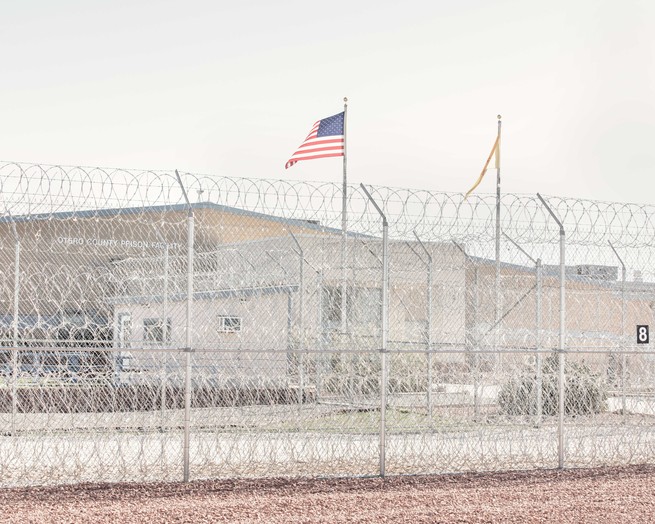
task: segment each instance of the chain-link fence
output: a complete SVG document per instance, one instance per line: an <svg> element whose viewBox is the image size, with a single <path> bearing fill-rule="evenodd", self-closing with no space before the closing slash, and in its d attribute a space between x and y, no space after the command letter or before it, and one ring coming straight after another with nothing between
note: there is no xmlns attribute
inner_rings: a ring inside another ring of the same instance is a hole
<svg viewBox="0 0 655 524"><path fill-rule="evenodd" d="M1 486L90 481L165 480L244 476L349 476L591 466L652 461L655 444L655 354L648 338L655 300L655 223L654 207L523 195L503 195L498 236L495 195L472 196L376 187L348 187L346 229L342 221L342 191L339 185L197 176L185 173L72 168L4 163L0 165L0 480Z"/></svg>

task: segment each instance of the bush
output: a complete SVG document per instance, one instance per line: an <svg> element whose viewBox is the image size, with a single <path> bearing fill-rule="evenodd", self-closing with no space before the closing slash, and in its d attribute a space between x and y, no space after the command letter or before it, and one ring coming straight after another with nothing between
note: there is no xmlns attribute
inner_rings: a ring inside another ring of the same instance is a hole
<svg viewBox="0 0 655 524"><path fill-rule="evenodd" d="M333 394L380 395L381 359L379 354L366 352L358 353L332 354L327 366L328 370L323 376L323 387L326 393ZM427 389L427 361L425 355L407 352L390 354L388 360L388 393L424 393Z"/></svg>
<svg viewBox="0 0 655 524"><path fill-rule="evenodd" d="M600 412L605 408L606 392L598 379L598 375L593 373L588 366L568 361L565 365L565 395L564 402L566 415L586 415ZM498 401L502 411L510 415L537 415L536 374L533 370L503 384L499 393ZM558 356L554 354L544 359L542 371L542 415L554 415L558 413Z"/></svg>

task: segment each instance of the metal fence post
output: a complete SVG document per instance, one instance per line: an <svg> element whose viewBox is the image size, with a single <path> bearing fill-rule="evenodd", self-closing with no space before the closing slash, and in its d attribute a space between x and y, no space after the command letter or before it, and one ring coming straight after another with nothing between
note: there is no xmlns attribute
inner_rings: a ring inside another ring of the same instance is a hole
<svg viewBox="0 0 655 524"><path fill-rule="evenodd" d="M162 302L162 346L165 346L169 337L168 320L168 290L169 268L169 244L156 229L156 233L161 243L164 243L163 277ZM165 352L162 352L161 373L161 391L160 406L161 426L163 431L165 419L165 415L167 396L167 368L169 355Z"/></svg>
<svg viewBox="0 0 655 524"><path fill-rule="evenodd" d="M560 322L559 353L558 358L559 376L558 381L559 387L558 391L559 395L558 400L559 418L558 422L559 426L559 442L558 465L560 469L564 468L565 454L564 429L565 403L565 389L566 385L565 376L565 338L566 334L565 319L566 313L565 290L565 232L563 227L560 223Z"/></svg>
<svg viewBox="0 0 655 524"><path fill-rule="evenodd" d="M382 251L383 272L382 279L382 340L380 352L381 354L381 379L380 420L379 453L379 469L381 478L385 476L386 454L386 412L388 380L387 357L387 351L388 333L389 325L388 321L389 305L388 299L389 295L389 284L388 280L389 274L388 231L388 222L386 216L363 184L359 184L370 201L381 216L383 224Z"/></svg>
<svg viewBox="0 0 655 524"><path fill-rule="evenodd" d="M432 370L432 306L433 298L432 265L433 260L431 255L415 231L413 231L414 236L425 253L427 257L427 287L426 335L427 361L427 404L429 420L432 426L433 407L432 390L433 379Z"/></svg>
<svg viewBox="0 0 655 524"><path fill-rule="evenodd" d="M322 305L323 297L323 268L317 272L318 307L317 318L319 340L318 338L319 353L316 366L316 403L319 403L322 395L323 385L323 375L327 369L325 346L326 348L326 338L323 325L323 309Z"/></svg>
<svg viewBox="0 0 655 524"><path fill-rule="evenodd" d="M626 404L626 387L625 382L626 374L627 358L624 345L625 343L625 296L626 274L626 266L611 242L608 242L615 255L619 261L622 267L621 305L621 333L620 337L621 345L621 376L622 414L625 417L627 407Z"/></svg>
<svg viewBox="0 0 655 524"><path fill-rule="evenodd" d="M536 299L536 388L536 423L541 425L543 414L543 405L542 360L542 280L543 276L542 261L539 257L536 262L536 278L537 282Z"/></svg>
<svg viewBox="0 0 655 524"><path fill-rule="evenodd" d="M187 223L187 289L186 312L186 325L185 370L184 403L184 426L183 449L183 481L188 483L190 475L190 428L191 394L192 383L191 378L191 356L193 340L192 333L193 280L194 270L194 212L179 174L177 170L175 172L184 197L186 201L188 210Z"/></svg>
<svg viewBox="0 0 655 524"><path fill-rule="evenodd" d="M13 313L12 332L12 343L13 347L12 354L12 379L11 398L12 402L11 423L11 431L12 437L15 433L15 428L18 404L17 400L18 392L17 384L18 380L18 346L19 338L18 334L19 318L20 268L20 257L21 247L15 224L9 212L9 214L15 244L14 269Z"/></svg>
<svg viewBox="0 0 655 524"><path fill-rule="evenodd" d="M301 408L303 403L304 393L304 352L305 348L304 333L304 321L303 317L304 309L304 253L301 246L293 232L289 231L291 237L298 248L299 262L299 294L298 317L299 340L298 373L299 386L298 397L298 403Z"/></svg>
<svg viewBox="0 0 655 524"><path fill-rule="evenodd" d="M191 393L192 385L191 376L192 372L191 359L191 354L193 345L192 330L192 322L194 259L194 217L192 207L189 207L188 226L187 295L186 330L185 378L184 439L184 481L188 483L190 474L190 437Z"/></svg>
<svg viewBox="0 0 655 524"><path fill-rule="evenodd" d="M565 340L566 336L565 317L566 312L565 293L565 233L564 226L539 193L536 193L539 199L549 213L559 226L560 264L560 328L558 358L558 456L558 467L563 470L564 466L565 456L564 426L565 404Z"/></svg>
<svg viewBox="0 0 655 524"><path fill-rule="evenodd" d="M470 352L471 365L473 372L473 390L474 420L479 422L480 416L480 393L479 389L481 348L480 342L482 338L477 331L479 318L478 318L480 302L479 291L479 270L478 266L465 251L464 247L454 240L450 240L465 257L465 263L464 270L466 275L466 270L467 264L473 265L473 278L472 315L473 333L470 337L470 345L472 348Z"/></svg>
<svg viewBox="0 0 655 524"><path fill-rule="evenodd" d="M169 256L169 246L167 242L165 246L164 263L164 274L163 297L163 327L162 332L164 345L168 342L170 335L168 331L168 300ZM165 408L166 410L166 387L167 378L166 374L169 355L166 353L165 360L165 365L162 367L164 371L162 386L161 398L162 404L162 418Z"/></svg>
<svg viewBox="0 0 655 524"><path fill-rule="evenodd" d="M475 346L473 348L473 352L471 356L472 360L473 374L473 390L474 412L474 422L480 422L480 368L481 353L480 336L477 331L479 319L478 317L480 308L480 295L479 290L480 286L479 277L479 268L476 263L474 266L474 286L473 309L473 326ZM466 260L470 260L468 256Z"/></svg>

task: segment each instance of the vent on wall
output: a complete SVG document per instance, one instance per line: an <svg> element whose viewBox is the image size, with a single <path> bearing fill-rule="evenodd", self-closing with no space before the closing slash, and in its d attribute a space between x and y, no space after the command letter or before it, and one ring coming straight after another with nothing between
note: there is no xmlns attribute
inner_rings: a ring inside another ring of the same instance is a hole
<svg viewBox="0 0 655 524"><path fill-rule="evenodd" d="M218 331L224 333L232 333L241 332L242 328L242 324L241 317L234 316L220 315L218 318Z"/></svg>

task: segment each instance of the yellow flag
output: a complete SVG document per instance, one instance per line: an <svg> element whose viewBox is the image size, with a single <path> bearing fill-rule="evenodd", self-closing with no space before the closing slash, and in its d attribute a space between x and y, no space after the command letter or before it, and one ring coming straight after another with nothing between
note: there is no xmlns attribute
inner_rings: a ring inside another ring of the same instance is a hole
<svg viewBox="0 0 655 524"><path fill-rule="evenodd" d="M479 177L473 186L466 194L464 198L465 199L476 189L481 182L487 170L492 157L493 157L495 153L495 159L496 169L500 168L500 135L498 135L494 143L493 147L485 164Z"/></svg>

